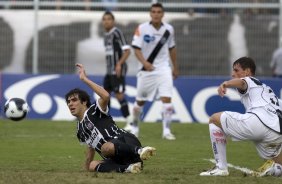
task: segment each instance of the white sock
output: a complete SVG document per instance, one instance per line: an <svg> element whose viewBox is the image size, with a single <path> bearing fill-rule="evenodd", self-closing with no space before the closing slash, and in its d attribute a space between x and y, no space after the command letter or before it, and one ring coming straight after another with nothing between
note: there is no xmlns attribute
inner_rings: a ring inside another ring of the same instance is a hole
<svg viewBox="0 0 282 184"><path fill-rule="evenodd" d="M143 106L139 106L136 101L134 104L133 110L133 114L132 112L133 116L133 126L138 126L138 124L140 120L141 113L143 112Z"/></svg>
<svg viewBox="0 0 282 184"><path fill-rule="evenodd" d="M227 169L228 167L227 168L226 150L226 136L222 129L218 127L215 124L211 123L209 125L210 135L212 147L213 152L215 160L216 160L216 166L220 169Z"/></svg>
<svg viewBox="0 0 282 184"><path fill-rule="evenodd" d="M173 110L173 105L170 103L163 103L162 108L162 119L163 131L163 135L169 134L171 133L170 126L172 120L171 116L172 118Z"/></svg>
<svg viewBox="0 0 282 184"><path fill-rule="evenodd" d="M273 171L272 175L277 177L281 177L282 175L282 165L278 163L275 163L273 167Z"/></svg>

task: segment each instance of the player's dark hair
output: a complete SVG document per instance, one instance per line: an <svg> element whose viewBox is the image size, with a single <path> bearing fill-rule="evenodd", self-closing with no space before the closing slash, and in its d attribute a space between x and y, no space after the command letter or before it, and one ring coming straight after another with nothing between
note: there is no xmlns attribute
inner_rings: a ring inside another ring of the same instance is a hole
<svg viewBox="0 0 282 184"><path fill-rule="evenodd" d="M107 15L111 16L112 19L115 20L115 18L112 12L110 11L105 11L105 14L104 12L103 17Z"/></svg>
<svg viewBox="0 0 282 184"><path fill-rule="evenodd" d="M71 90L65 95L65 101L67 102L69 97L76 95L77 95L80 101L82 102L86 102L86 106L89 107L90 107L91 103L90 101L90 97L87 92L78 88L75 88Z"/></svg>
<svg viewBox="0 0 282 184"><path fill-rule="evenodd" d="M252 58L246 57L242 57L238 59L233 63L233 66L239 64L243 70L245 70L249 68L253 76L254 75L255 75L256 70L256 66L254 60Z"/></svg>
<svg viewBox="0 0 282 184"><path fill-rule="evenodd" d="M157 8L155 7L160 8L161 8L163 12L164 10L163 5L160 3L154 3L153 5L152 3L150 10L152 10L152 8Z"/></svg>

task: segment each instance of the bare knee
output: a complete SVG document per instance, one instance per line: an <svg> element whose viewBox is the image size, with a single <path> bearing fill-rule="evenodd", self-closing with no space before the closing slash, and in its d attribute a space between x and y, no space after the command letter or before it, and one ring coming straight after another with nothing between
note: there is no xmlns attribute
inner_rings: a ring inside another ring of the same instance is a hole
<svg viewBox="0 0 282 184"><path fill-rule="evenodd" d="M98 160L96 161L92 161L89 165L88 171L95 171L96 167L101 163L104 161Z"/></svg>
<svg viewBox="0 0 282 184"><path fill-rule="evenodd" d="M103 156L108 157L114 156L115 151L114 144L110 142L106 142L108 143L103 144L101 148L101 152Z"/></svg>
<svg viewBox="0 0 282 184"><path fill-rule="evenodd" d="M222 126L221 127L220 117L222 113L223 112L217 112L219 113L215 113L210 117L209 122L210 123L212 123L221 128Z"/></svg>

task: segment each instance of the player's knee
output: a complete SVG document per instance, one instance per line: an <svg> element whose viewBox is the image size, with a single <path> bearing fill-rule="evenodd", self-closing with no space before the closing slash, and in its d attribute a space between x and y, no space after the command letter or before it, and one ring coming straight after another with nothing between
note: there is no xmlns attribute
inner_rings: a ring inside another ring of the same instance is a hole
<svg viewBox="0 0 282 184"><path fill-rule="evenodd" d="M210 123L212 123L218 126L220 126L220 117L222 113L214 113L211 117L210 115L209 122Z"/></svg>
<svg viewBox="0 0 282 184"><path fill-rule="evenodd" d="M96 171L96 167L101 163L103 162L101 161L92 161L89 165L88 171Z"/></svg>
<svg viewBox="0 0 282 184"><path fill-rule="evenodd" d="M115 151L114 144L110 142L106 142L108 143L103 144L101 148L101 152L103 156L108 157L114 156Z"/></svg>

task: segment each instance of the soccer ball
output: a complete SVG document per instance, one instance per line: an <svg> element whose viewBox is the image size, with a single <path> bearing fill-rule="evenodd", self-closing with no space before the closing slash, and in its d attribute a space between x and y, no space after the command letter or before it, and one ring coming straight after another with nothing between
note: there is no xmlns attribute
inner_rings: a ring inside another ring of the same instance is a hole
<svg viewBox="0 0 282 184"><path fill-rule="evenodd" d="M25 118L28 112L28 105L26 101L20 98L12 98L8 100L7 100L4 107L4 110L6 117L14 121L19 121Z"/></svg>

